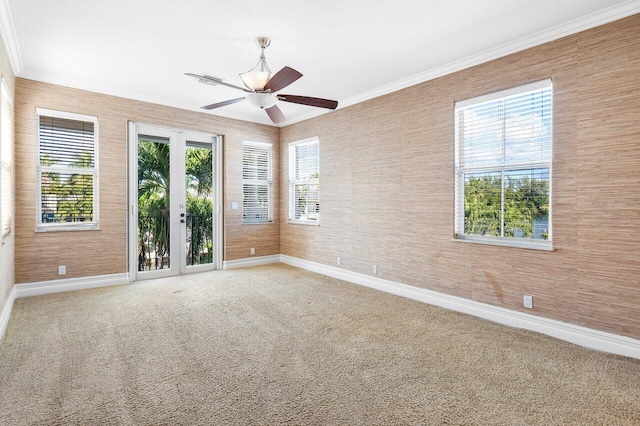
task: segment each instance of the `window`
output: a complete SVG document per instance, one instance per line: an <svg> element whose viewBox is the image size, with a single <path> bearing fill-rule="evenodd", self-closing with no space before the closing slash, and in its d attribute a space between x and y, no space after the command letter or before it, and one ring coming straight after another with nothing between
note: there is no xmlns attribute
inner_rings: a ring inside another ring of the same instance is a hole
<svg viewBox="0 0 640 426"><path fill-rule="evenodd" d="M97 201L97 118L92 116L37 109L38 127L38 199L37 230L73 230L96 229L98 220Z"/></svg>
<svg viewBox="0 0 640 426"><path fill-rule="evenodd" d="M272 192L273 180L273 151L271 143L266 143L250 141L243 141L243 224L254 224L259 223L272 222L273 198Z"/></svg>
<svg viewBox="0 0 640 426"><path fill-rule="evenodd" d="M294 223L313 224L319 224L319 142L317 138L313 138L291 143L290 142L288 155L289 161L289 221Z"/></svg>
<svg viewBox="0 0 640 426"><path fill-rule="evenodd" d="M12 99L11 95L3 77L1 84L0 123L0 195L1 201L0 206L1 228L1 236L4 237L11 233L13 204L12 181L13 147Z"/></svg>
<svg viewBox="0 0 640 426"><path fill-rule="evenodd" d="M482 242L538 248L551 248L551 197L552 103L552 80L546 80L456 103L455 108L456 153L455 158L456 190L456 238Z"/></svg>

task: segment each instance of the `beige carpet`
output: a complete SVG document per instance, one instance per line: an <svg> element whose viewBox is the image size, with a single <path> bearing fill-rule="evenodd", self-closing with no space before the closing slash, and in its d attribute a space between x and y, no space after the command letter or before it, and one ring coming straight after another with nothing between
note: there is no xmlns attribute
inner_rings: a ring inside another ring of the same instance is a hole
<svg viewBox="0 0 640 426"><path fill-rule="evenodd" d="M317 425L553 425L557 424L640 425L640 361L591 351L531 332L509 328L286 266L276 265L141 282L129 285L17 300L0 353L0 425L43 424L263 425L268 424Z"/></svg>

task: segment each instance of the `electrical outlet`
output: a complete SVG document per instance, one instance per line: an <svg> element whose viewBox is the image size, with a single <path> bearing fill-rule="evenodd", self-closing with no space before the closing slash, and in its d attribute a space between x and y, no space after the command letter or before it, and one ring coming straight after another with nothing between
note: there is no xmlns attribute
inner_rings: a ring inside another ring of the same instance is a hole
<svg viewBox="0 0 640 426"><path fill-rule="evenodd" d="M232 204L231 202L231 209L234 210L238 209L238 207L239 207L237 202L233 202Z"/></svg>
<svg viewBox="0 0 640 426"><path fill-rule="evenodd" d="M378 272L377 267L378 266L374 264L373 266L372 264L372 272L373 274L377 274Z"/></svg>
<svg viewBox="0 0 640 426"><path fill-rule="evenodd" d="M337 257L336 263L338 266L341 265L341 258L339 257Z"/></svg>
<svg viewBox="0 0 640 426"><path fill-rule="evenodd" d="M255 255L255 248L251 248L250 250L250 254L253 255Z"/></svg>
<svg viewBox="0 0 640 426"><path fill-rule="evenodd" d="M531 295L523 295L523 306L526 308L532 309L533 307L533 299Z"/></svg>
<svg viewBox="0 0 640 426"><path fill-rule="evenodd" d="M66 265L62 265L58 267L58 274L61 275L66 275Z"/></svg>

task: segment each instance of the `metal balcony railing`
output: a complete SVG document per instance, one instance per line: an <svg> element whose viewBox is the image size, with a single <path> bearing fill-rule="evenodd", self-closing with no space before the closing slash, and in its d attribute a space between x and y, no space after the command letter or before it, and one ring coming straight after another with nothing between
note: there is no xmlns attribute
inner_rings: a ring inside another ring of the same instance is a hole
<svg viewBox="0 0 640 426"><path fill-rule="evenodd" d="M170 225L168 215L139 216L138 221L138 271L144 271L162 269L170 267L171 263L170 249L171 245L170 236ZM186 242L185 252L187 265L207 264L212 262L212 216L186 215L185 219L186 229Z"/></svg>

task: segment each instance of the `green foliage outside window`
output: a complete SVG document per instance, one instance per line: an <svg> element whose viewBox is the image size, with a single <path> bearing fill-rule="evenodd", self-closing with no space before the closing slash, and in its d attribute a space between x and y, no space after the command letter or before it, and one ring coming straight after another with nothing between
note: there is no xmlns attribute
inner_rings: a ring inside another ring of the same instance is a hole
<svg viewBox="0 0 640 426"><path fill-rule="evenodd" d="M93 199L94 195L93 174L89 174L45 171L41 173L41 183L42 221L46 223L57 222L89 222L93 220ZM87 150L76 155L74 160L69 163L69 167L81 169L90 169L93 165L93 154ZM41 166L56 166L56 161L47 155L43 155L40 161Z"/></svg>
<svg viewBox="0 0 640 426"><path fill-rule="evenodd" d="M504 237L512 237L542 239L548 239L549 191L549 179L533 178L520 175L516 177L507 176L504 183L504 206L501 205L502 193L502 178L500 173L485 173L481 175L471 175L465 179L465 234L482 235L500 237L503 229Z"/></svg>

